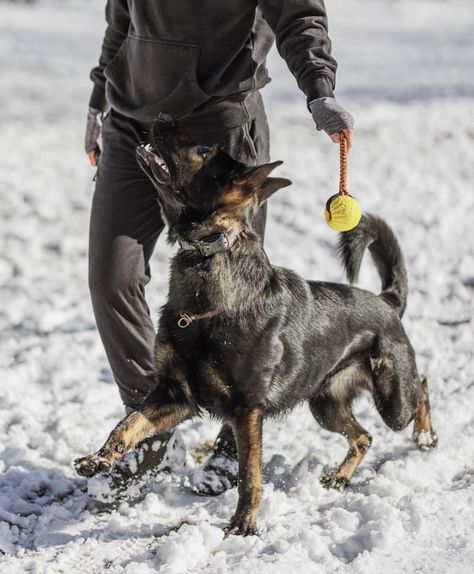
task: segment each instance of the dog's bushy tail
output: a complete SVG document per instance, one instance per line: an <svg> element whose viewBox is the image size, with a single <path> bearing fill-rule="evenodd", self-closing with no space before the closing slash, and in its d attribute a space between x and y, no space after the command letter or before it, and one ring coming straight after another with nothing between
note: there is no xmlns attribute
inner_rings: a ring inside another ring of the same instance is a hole
<svg viewBox="0 0 474 574"><path fill-rule="evenodd" d="M373 215L364 214L359 224L355 229L340 234L339 245L339 250L348 279L352 283L357 281L364 252L368 248L380 276L382 284L382 290L380 297L396 310L401 318L405 310L408 290L406 272L403 255L397 240L393 232L383 220Z"/></svg>

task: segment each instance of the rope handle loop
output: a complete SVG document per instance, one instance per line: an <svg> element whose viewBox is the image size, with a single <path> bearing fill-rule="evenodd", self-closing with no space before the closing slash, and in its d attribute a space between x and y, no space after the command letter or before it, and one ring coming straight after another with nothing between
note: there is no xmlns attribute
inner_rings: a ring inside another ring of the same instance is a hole
<svg viewBox="0 0 474 574"><path fill-rule="evenodd" d="M348 195L347 188L347 139L344 132L341 131L339 134L340 138L340 170L339 195Z"/></svg>

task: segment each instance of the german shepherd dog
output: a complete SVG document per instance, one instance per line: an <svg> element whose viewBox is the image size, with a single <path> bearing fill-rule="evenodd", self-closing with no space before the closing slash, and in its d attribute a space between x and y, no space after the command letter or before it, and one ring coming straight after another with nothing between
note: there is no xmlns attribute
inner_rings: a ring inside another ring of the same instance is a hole
<svg viewBox="0 0 474 574"><path fill-rule="evenodd" d="M434 448L438 439L431 425L427 380L417 372L414 352L400 319L406 307L407 283L402 253L393 232L380 218L365 215L356 229L340 235L340 252L350 282L356 280L365 248L369 249L382 280L380 296L348 285L304 280L292 271L271 265L251 224L259 205L291 181L268 176L282 161L248 168L216 147L202 147L168 115L160 114L151 131L151 143L137 147L138 163L156 187L171 242L181 245L171 262L169 294L160 317L155 349L157 385L140 408L119 422L102 448L93 454L75 461L76 472L87 477L110 470L113 464L145 438L153 436L205 411L231 424L237 444L239 465L237 509L226 532L246 535L256 533L256 516L261 497L262 419L287 411L307 400L314 418L322 427L345 436L350 446L344 461L321 481L327 487L344 489L372 443L370 434L354 419L350 403L365 389L372 393L377 410L391 430L402 430L414 419L413 438L419 449Z"/></svg>

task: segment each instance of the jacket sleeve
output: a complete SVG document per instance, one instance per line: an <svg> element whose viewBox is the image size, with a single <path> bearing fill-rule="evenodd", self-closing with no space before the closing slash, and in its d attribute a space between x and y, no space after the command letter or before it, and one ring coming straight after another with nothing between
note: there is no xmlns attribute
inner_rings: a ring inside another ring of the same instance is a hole
<svg viewBox="0 0 474 574"><path fill-rule="evenodd" d="M264 17L275 34L277 48L280 54L285 60L290 70L295 77L301 90L306 94L308 103L320 97L334 97L333 90L335 86L337 63L331 56L331 44L328 34L327 18L324 0L258 0Z"/></svg>
<svg viewBox="0 0 474 574"><path fill-rule="evenodd" d="M104 110L106 106L105 85L104 68L115 57L127 36L130 22L130 18L127 0L108 0L106 7L106 17L107 27L104 38L99 63L91 72L90 76L94 84L92 95L89 103L90 107L100 110Z"/></svg>

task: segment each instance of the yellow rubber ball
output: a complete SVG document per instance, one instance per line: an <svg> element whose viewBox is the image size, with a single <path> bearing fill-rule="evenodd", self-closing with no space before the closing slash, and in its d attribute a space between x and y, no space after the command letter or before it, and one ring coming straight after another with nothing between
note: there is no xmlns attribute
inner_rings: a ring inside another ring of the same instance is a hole
<svg viewBox="0 0 474 574"><path fill-rule="evenodd" d="M340 231L348 231L356 227L359 223L362 215L362 211L360 206L356 199L349 195L343 195L337 194L328 200L324 214L326 221L331 228Z"/></svg>

